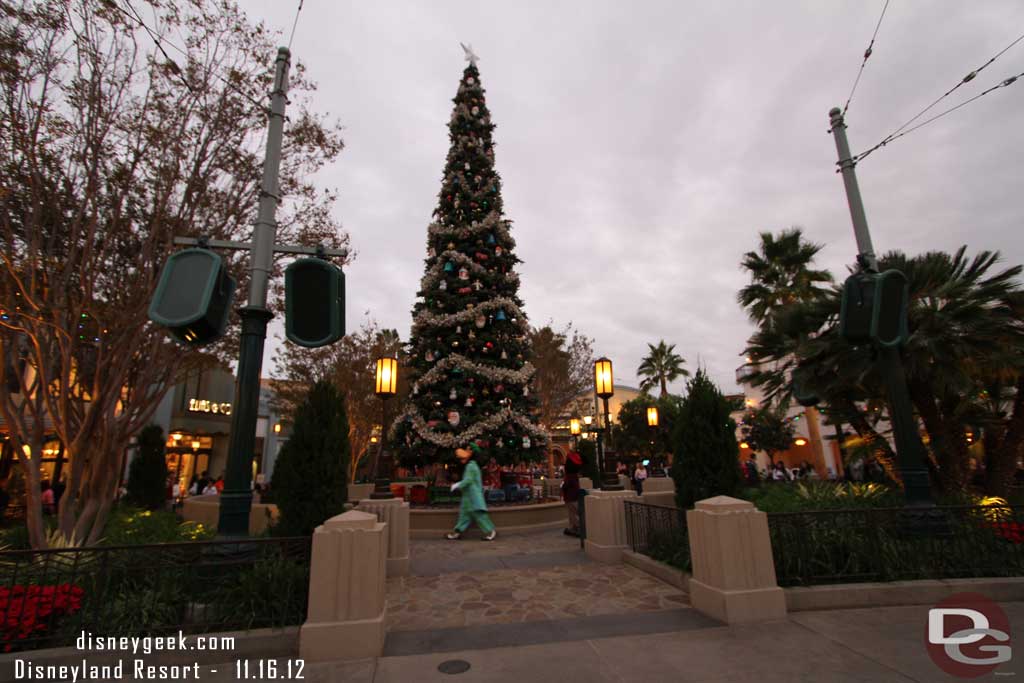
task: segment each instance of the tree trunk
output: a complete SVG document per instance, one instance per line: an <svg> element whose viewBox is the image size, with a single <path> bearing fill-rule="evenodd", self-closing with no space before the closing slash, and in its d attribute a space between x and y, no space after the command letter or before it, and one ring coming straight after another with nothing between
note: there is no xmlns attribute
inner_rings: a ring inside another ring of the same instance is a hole
<svg viewBox="0 0 1024 683"><path fill-rule="evenodd" d="M986 441L986 474L985 491L988 496L1008 497L1016 473L1018 460L1024 445L1024 376L1017 382L1013 411L1005 429L992 446Z"/></svg>
<svg viewBox="0 0 1024 683"><path fill-rule="evenodd" d="M908 388L912 402L920 417L929 436L930 441L929 445L937 470L938 476L936 482L942 493L953 493L963 489L963 480L962 465L957 463L957 450L952 438L951 431L943 415L929 386L919 381L908 382Z"/></svg>

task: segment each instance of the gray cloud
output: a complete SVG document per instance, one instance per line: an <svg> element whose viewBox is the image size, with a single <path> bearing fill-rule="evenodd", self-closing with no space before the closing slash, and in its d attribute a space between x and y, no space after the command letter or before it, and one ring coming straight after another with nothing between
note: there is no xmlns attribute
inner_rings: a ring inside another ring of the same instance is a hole
<svg viewBox="0 0 1024 683"><path fill-rule="evenodd" d="M313 102L344 122L347 150L319 179L342 192L336 209L360 255L347 270L349 327L357 327L364 311L406 335L448 143L446 126L463 61L459 41L473 43L497 129L496 165L503 178L506 215L513 221L527 311L535 323L571 321L596 340L595 351L615 360L618 380L630 384L648 342L673 341L693 370L699 358L726 392L735 389L733 373L751 327L734 296L747 280L737 265L742 253L756 247L757 232L801 225L810 239L825 245L820 262L841 277L856 252L841 180L834 172L835 148L827 130L827 111L845 101L882 3L762 2L435 2L348 3L308 0L299 24L293 51L321 87ZM875 153L857 168L877 250L1000 249L1009 263L1024 263L1020 114L1024 84L991 95ZM1010 42L1024 24L1024 5L1013 0L967 3L945 1L891 5L847 118L853 150L868 148ZM1024 44L1020 44L941 105L936 112L1024 69ZM295 3L255 0L242 3L251 16L290 31Z"/></svg>

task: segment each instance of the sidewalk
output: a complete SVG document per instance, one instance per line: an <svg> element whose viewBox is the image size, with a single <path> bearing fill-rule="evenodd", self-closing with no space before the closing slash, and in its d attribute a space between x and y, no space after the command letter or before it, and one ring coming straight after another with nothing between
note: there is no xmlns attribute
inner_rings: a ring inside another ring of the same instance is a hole
<svg viewBox="0 0 1024 683"><path fill-rule="evenodd" d="M323 664L307 666L307 681L356 683L457 682L571 683L628 682L649 683L726 683L857 682L886 683L964 681L944 675L929 659L924 646L927 607L895 607L796 613L783 621L740 627L714 627L655 635L625 636L523 646L383 658L340 664ZM1018 635L1010 643L1015 646L1014 659L991 676L971 679L977 681L1024 681L1024 640ZM1003 603L1014 634L1024 634L1024 603ZM439 672L438 666L447 660L462 660L470 664L469 670L456 676Z"/></svg>

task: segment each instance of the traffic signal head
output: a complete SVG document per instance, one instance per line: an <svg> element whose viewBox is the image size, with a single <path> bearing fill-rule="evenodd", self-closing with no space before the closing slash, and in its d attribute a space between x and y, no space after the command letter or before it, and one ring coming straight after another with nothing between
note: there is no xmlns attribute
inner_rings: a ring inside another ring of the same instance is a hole
<svg viewBox="0 0 1024 683"><path fill-rule="evenodd" d="M184 344L200 345L212 342L222 335L227 323L236 285L235 280L229 275L225 264L219 255L207 249L193 248L172 254L163 268L155 294L149 308L149 318L154 322L167 328L173 338Z"/></svg>
<svg viewBox="0 0 1024 683"><path fill-rule="evenodd" d="M286 297L286 335L289 340L304 347L314 348L331 344L345 335L345 293L344 274L341 269L325 260L317 258L303 258L295 261L286 268L285 275Z"/></svg>
<svg viewBox="0 0 1024 683"><path fill-rule="evenodd" d="M899 270L889 270L881 273L857 273L847 279L843 289L840 318L840 333L843 338L854 344L870 342L887 347L901 346L908 337L909 286L906 276Z"/></svg>

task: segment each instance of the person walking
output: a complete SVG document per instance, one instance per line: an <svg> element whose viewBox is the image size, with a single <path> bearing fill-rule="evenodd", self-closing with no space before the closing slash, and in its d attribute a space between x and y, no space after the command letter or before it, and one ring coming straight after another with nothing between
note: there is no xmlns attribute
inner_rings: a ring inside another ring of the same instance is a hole
<svg viewBox="0 0 1024 683"><path fill-rule="evenodd" d="M445 536L449 540L458 540L471 523L475 522L484 534L483 541L493 541L496 537L496 530L487 513L487 509L483 494L482 479L481 471L475 457L479 451L479 447L475 444L470 444L469 448L456 448L455 453L456 457L464 464L464 468L461 480L451 486L451 491L461 490L461 499L458 519L455 528Z"/></svg>
<svg viewBox="0 0 1024 683"><path fill-rule="evenodd" d="M579 474L584 464L581 454L574 450L566 456L564 478L561 488L562 497L567 509L569 526L565 529L564 534L572 536L580 536L579 500L580 490Z"/></svg>

